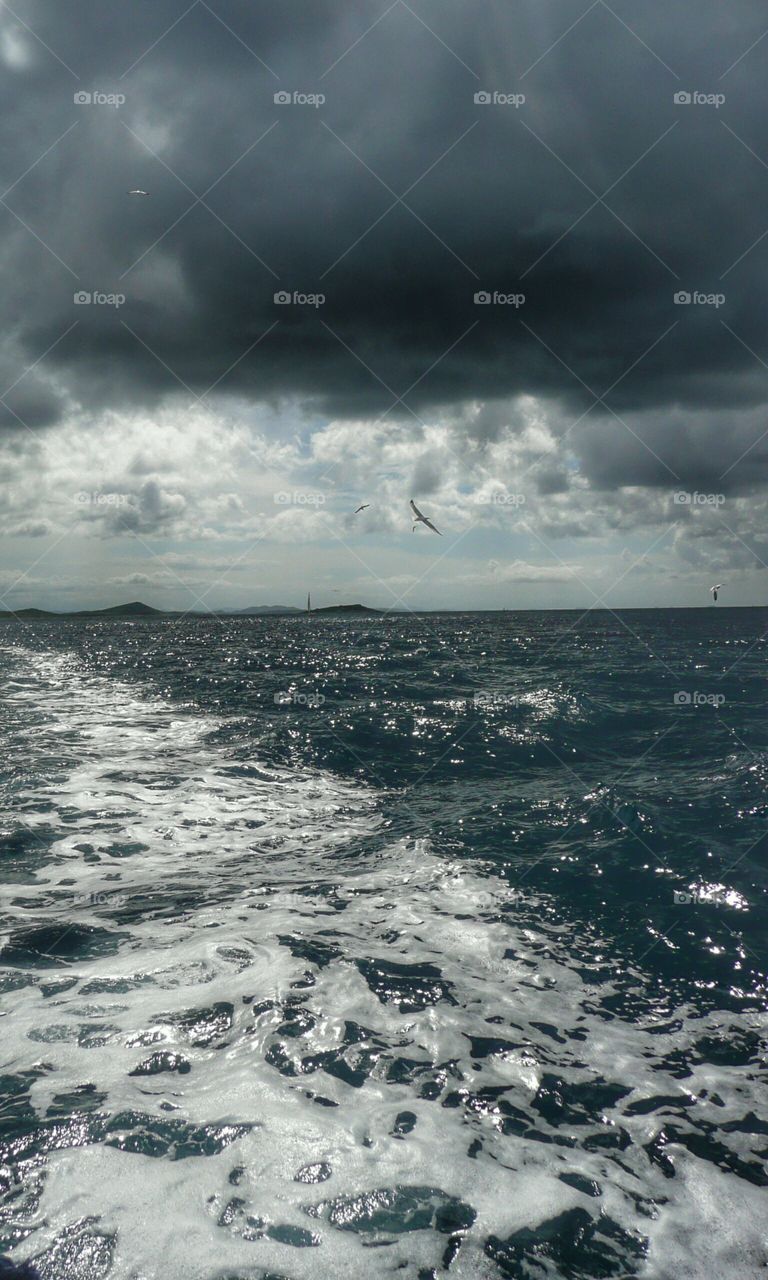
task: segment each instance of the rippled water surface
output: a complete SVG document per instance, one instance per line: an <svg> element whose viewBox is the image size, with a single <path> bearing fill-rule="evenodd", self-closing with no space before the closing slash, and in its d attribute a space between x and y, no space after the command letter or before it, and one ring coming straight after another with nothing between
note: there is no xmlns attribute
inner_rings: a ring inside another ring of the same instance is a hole
<svg viewBox="0 0 768 1280"><path fill-rule="evenodd" d="M0 623L0 904L0 1253L44 1280L282 1280L376 1277L542 1280L590 1277L749 1280L768 1266L766 1054L766 611L713 608L693 611L110 622Z"/></svg>

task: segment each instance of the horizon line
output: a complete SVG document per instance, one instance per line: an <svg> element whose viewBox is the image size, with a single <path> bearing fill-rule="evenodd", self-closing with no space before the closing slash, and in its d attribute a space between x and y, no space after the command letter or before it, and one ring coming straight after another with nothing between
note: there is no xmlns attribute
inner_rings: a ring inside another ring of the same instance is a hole
<svg viewBox="0 0 768 1280"><path fill-rule="evenodd" d="M482 607L452 608L388 608L363 605L359 603L316 606L309 611L305 606L279 605L224 606L220 608L193 610L162 608L148 605L140 601L129 601L112 605L56 610L30 605L0 609L0 619L13 618L22 620L25 613L43 614L52 618L65 618L79 616L117 615L126 610L126 620L155 616L162 617L206 617L225 616L251 618L297 614L305 617L309 614L352 611L368 612L385 616L401 616L431 614L557 613L614 613L618 611L690 611L720 609L768 609L768 603L742 604L706 604L587 606Z"/></svg>

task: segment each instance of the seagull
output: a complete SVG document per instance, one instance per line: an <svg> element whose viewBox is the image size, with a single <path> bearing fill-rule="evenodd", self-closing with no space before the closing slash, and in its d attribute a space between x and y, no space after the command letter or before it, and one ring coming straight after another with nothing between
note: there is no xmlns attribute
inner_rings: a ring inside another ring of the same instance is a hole
<svg viewBox="0 0 768 1280"><path fill-rule="evenodd" d="M418 523L422 523L428 528L441 536L443 535L437 530L433 523L421 513L414 503L413 498L410 501L410 506L414 514L416 522L413 526L412 533L416 528Z"/></svg>
<svg viewBox="0 0 768 1280"><path fill-rule="evenodd" d="M709 589L713 597L713 601L716 602L718 597L718 591L726 584L717 584Z"/></svg>
<svg viewBox="0 0 768 1280"><path fill-rule="evenodd" d="M138 196L145 197L149 194L146 190L140 189L131 189L126 193L130 196Z"/></svg>
<svg viewBox="0 0 768 1280"><path fill-rule="evenodd" d="M370 504L361 504L356 510L353 514L357 514L362 511L369 508Z"/></svg>

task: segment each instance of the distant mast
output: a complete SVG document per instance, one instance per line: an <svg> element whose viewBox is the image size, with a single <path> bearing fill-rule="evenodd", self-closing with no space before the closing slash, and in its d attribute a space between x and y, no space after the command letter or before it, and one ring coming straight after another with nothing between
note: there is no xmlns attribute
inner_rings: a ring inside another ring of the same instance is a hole
<svg viewBox="0 0 768 1280"><path fill-rule="evenodd" d="M308 591L307 604L307 613L311 613L311 605L310 594Z"/></svg>

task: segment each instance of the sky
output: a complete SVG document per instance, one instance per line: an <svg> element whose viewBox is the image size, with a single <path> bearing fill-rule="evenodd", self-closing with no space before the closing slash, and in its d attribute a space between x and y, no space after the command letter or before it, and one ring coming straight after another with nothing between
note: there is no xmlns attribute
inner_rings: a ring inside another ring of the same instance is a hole
<svg viewBox="0 0 768 1280"><path fill-rule="evenodd" d="M0 608L88 609L136 599L178 611L266 605L358 601L384 609L708 606L710 585L725 582L720 604L765 604L768 596L768 348L765 283L768 260L768 17L763 0L352 0L283 0L276 6L241 0L16 0L0 6ZM410 498L441 530L411 529Z"/></svg>

